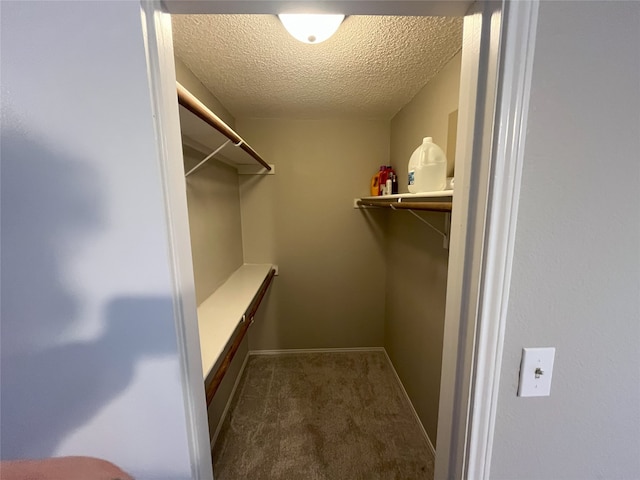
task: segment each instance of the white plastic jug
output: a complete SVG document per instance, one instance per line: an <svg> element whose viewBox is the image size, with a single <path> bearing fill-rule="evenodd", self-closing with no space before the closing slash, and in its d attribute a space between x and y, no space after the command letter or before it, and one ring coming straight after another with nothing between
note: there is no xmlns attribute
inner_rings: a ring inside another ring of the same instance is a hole
<svg viewBox="0 0 640 480"><path fill-rule="evenodd" d="M445 154L439 146L433 143L432 137L425 137L422 144L414 151L410 158L408 166L408 188L410 193L423 193L443 190L446 185L446 178L447 162Z"/></svg>

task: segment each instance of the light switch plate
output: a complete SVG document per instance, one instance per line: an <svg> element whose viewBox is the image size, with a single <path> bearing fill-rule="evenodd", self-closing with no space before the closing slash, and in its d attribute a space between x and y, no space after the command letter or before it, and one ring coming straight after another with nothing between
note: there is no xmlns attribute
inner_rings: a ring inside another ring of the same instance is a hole
<svg viewBox="0 0 640 480"><path fill-rule="evenodd" d="M520 379L518 391L518 396L523 397L550 396L551 380L555 354L555 348L550 347L548 348L523 348L520 372Z"/></svg>

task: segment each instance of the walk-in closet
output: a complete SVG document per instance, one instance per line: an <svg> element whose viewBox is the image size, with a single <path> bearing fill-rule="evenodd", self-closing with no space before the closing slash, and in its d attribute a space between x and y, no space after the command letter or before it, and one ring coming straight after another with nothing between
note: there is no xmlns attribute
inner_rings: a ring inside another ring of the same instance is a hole
<svg viewBox="0 0 640 480"><path fill-rule="evenodd" d="M451 221L456 169L456 147L464 17L347 15L332 38L315 45L293 39L276 15L215 15L173 14L171 18L183 151L185 180L200 341L215 479L262 478L432 478L437 438L442 359L444 336ZM407 194L408 161L424 137L429 137L446 152L448 184L439 192ZM398 177L398 195L371 196L372 175L390 164Z"/></svg>

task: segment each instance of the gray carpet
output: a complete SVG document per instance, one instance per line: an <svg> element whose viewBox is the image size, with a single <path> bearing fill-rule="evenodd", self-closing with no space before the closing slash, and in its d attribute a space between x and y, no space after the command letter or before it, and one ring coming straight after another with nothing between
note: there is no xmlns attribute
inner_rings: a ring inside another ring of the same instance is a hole
<svg viewBox="0 0 640 480"><path fill-rule="evenodd" d="M349 480L393 479L404 480L432 479L434 459L384 354L380 352L342 352L250 356L248 363L214 449L214 477L218 480L260 479Z"/></svg>

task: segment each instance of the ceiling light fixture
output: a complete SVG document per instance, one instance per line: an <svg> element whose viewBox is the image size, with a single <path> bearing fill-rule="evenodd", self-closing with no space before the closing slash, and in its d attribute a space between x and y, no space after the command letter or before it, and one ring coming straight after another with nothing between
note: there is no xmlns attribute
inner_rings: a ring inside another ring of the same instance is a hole
<svg viewBox="0 0 640 480"><path fill-rule="evenodd" d="M320 43L328 39L337 31L345 16L341 14L279 14L278 17L286 29L293 37L302 42L310 44L315 44Z"/></svg>

